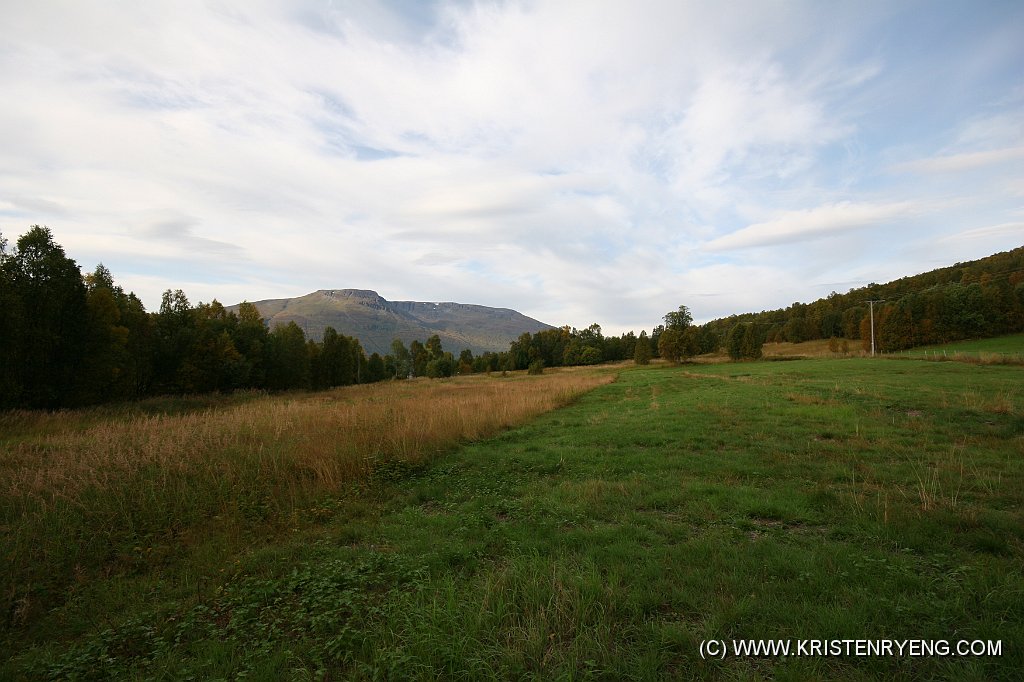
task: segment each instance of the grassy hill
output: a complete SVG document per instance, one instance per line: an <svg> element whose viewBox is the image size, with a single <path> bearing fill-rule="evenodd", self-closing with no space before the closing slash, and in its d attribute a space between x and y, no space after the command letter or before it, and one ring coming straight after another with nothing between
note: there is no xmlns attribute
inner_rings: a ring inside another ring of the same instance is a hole
<svg viewBox="0 0 1024 682"><path fill-rule="evenodd" d="M910 356L944 354L951 356L957 354L979 358L989 355L997 355L1024 358L1024 333L983 339L975 339L934 346L929 346L912 349L905 353Z"/></svg>
<svg viewBox="0 0 1024 682"><path fill-rule="evenodd" d="M271 327L294 321L311 338L321 340L325 327L330 326L340 333L358 338L366 352L389 353L392 340L399 337L407 346L412 340L424 341L434 334L439 336L445 349L457 354L467 347L477 354L487 351L506 351L513 340L525 332L531 333L553 327L510 309L447 302L437 303L386 300L373 291L352 289L335 290L320 290L298 298L257 301L253 303Z"/></svg>

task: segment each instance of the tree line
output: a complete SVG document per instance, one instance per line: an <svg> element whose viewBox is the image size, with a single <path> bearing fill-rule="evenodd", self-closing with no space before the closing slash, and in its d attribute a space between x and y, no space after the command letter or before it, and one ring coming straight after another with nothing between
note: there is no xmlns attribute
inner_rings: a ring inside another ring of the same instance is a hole
<svg viewBox="0 0 1024 682"><path fill-rule="evenodd" d="M245 302L234 313L216 301L192 305L182 290L164 292L158 312L148 313L134 293L125 293L102 263L84 277L77 263L66 255L47 227L34 226L11 247L0 234L0 407L58 408L157 395L258 389L265 390L316 389L420 376L437 378L470 373L524 370L540 373L544 368L632 360L643 365L658 357L677 364L704 353L725 350L734 360L760 358L763 343L828 338L869 339L868 300L881 301L875 307L876 344L884 351L1024 330L1024 248L881 285L873 284L806 304L796 303L785 309L733 316L695 326L685 304L664 316L664 323L647 332L605 336L597 323L583 329L563 327L521 334L506 351L475 354L465 348L457 357L443 349L439 336L406 344L395 338L388 354L366 354L359 341L328 327L320 341L309 339L294 322L269 329L254 304Z"/></svg>
<svg viewBox="0 0 1024 682"><path fill-rule="evenodd" d="M258 390L318 389L412 377L441 378L461 374L594 364L633 358L638 344L655 356L659 355L658 336L626 334L606 337L597 323L583 330L566 327L521 335L507 351L478 354L464 348L457 357L444 349L438 335L407 345L395 338L388 354L366 353L358 340L327 327L320 341L309 339L295 322L269 329L255 305L244 301L235 313L217 302L192 304L182 290L164 291L158 312L147 312L139 297L116 284L112 274L102 263L84 277L79 266L54 239L50 229L36 225L18 239L13 249L0 234L0 408L63 408L159 395Z"/></svg>
<svg viewBox="0 0 1024 682"><path fill-rule="evenodd" d="M84 277L79 266L54 239L50 229L36 225L19 238L12 249L0 234L0 408L60 408L170 394L192 394L250 389L268 390L317 389L413 377L441 378L461 374L584 365L663 355L676 362L694 353L698 347L679 342L691 321L688 313L664 326L636 337L632 331L618 336L605 336L597 323L583 329L564 327L520 335L506 351L479 354L465 348L457 357L443 348L438 335L407 345L395 338L388 354L366 353L358 340L326 327L321 341L309 339L295 322L269 329L254 304L243 302L235 313L216 301L193 305L182 290L164 291L158 312L147 312L139 298L116 284L112 274L102 263Z"/></svg>
<svg viewBox="0 0 1024 682"><path fill-rule="evenodd" d="M808 304L797 302L784 309L732 316L708 322L702 327L723 347L738 324L752 325L759 330L766 342L800 342L817 339L842 338L861 341L865 350L870 347L871 312L868 301L873 301L876 346L882 351L896 351L920 345L940 344L971 338L982 338L1024 331L1024 246L981 259L899 279L886 284L871 284L840 294L833 292L828 296Z"/></svg>
<svg viewBox="0 0 1024 682"><path fill-rule="evenodd" d="M84 277L77 263L56 243L49 228L34 226L11 247L0 234L0 407L59 408L167 394L224 392L242 389L282 390L319 389L412 376L450 377L459 367L454 357L443 349L436 334L425 342L413 341L408 348L396 338L390 355L366 354L359 341L328 327L320 341L310 340L294 322L269 329L254 304L242 302L236 314L216 301L192 305L182 290L164 291L158 313L148 313L139 298L116 284L110 271L101 264Z"/></svg>

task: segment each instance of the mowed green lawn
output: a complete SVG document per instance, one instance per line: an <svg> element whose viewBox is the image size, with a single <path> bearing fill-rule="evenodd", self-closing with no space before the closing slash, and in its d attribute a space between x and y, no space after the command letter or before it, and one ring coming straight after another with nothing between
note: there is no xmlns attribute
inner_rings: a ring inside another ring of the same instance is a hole
<svg viewBox="0 0 1024 682"><path fill-rule="evenodd" d="M1024 367L884 360L844 359L625 369L616 383L596 389L574 404L489 440L465 446L422 469L396 468L389 476L310 511L292 534L224 559L224 570L191 595L176 587L176 573L130 577L89 585L47 622L13 642L15 657L0 671L14 677L100 677L184 679L738 679L1019 679L1024 653ZM999 643L1000 656L728 656L715 660L701 658L702 641L787 640L794 650L805 640L976 641Z"/></svg>

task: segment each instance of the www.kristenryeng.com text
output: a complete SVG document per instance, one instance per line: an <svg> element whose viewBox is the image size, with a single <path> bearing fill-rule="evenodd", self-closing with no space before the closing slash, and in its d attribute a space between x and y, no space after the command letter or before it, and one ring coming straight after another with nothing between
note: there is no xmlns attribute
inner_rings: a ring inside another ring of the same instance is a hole
<svg viewBox="0 0 1024 682"><path fill-rule="evenodd" d="M729 657L917 657L940 656L944 657L1002 656L1002 640L997 640L857 639L736 639L732 640L710 639L701 642L700 653L702 659L724 659Z"/></svg>

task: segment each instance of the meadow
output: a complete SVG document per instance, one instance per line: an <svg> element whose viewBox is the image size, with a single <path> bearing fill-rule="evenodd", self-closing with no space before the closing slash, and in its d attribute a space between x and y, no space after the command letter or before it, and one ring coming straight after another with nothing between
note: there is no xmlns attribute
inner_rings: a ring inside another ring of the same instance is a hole
<svg viewBox="0 0 1024 682"><path fill-rule="evenodd" d="M945 359L995 363L1024 364L1024 333L997 337L961 341L935 346L926 346L903 352L902 356L934 359Z"/></svg>
<svg viewBox="0 0 1024 682"><path fill-rule="evenodd" d="M298 512L350 487L425 465L431 458L462 443L490 435L563 404L611 377L567 372L532 380L480 377L443 382L421 380L348 387L328 392L269 396L252 392L235 396L157 400L71 412L9 412L0 414L0 519L5 530L0 545L7 566L2 586L9 627L32 621L35 613L61 602L66 591L98 577L175 563L192 544L216 538L230 545L253 529L289 525Z"/></svg>
<svg viewBox="0 0 1024 682"><path fill-rule="evenodd" d="M496 390L476 411L499 412L519 384L557 395L544 413L515 428L508 417L430 447L377 432L369 442L392 454L348 458L347 438L359 437L358 419L331 429L332 414L372 402L374 394L346 390L291 398L255 396L196 412L131 417L85 412L68 428L19 412L2 424L5 481L22 472L4 495L5 531L63 500L42 490L102 491L99 516L112 524L121 506L143 508L136 537L71 577L60 599L36 610L10 599L0 676L14 678L240 679L1015 679L1024 665L1024 367L845 358L583 370L540 376L387 385L441 420L462 408L425 401L426 391ZM998 642L999 656L729 655L719 661L701 657L701 643L708 640L905 640ZM37 556L4 585L17 598L23 582L41 580L41 556L28 551L63 537L66 521L47 521L3 549L7 557ZM157 495L117 481L159 480L164 475L177 502L155 518L187 518L174 534L146 519ZM85 446L128 423L135 433L121 449ZM170 441L190 455L180 472L169 455L141 455ZM207 503L195 512L187 481L198 471ZM100 450L123 453L96 472ZM255 456L263 442L275 443L275 457ZM546 381L579 381L572 390ZM264 494L247 493L264 477Z"/></svg>

